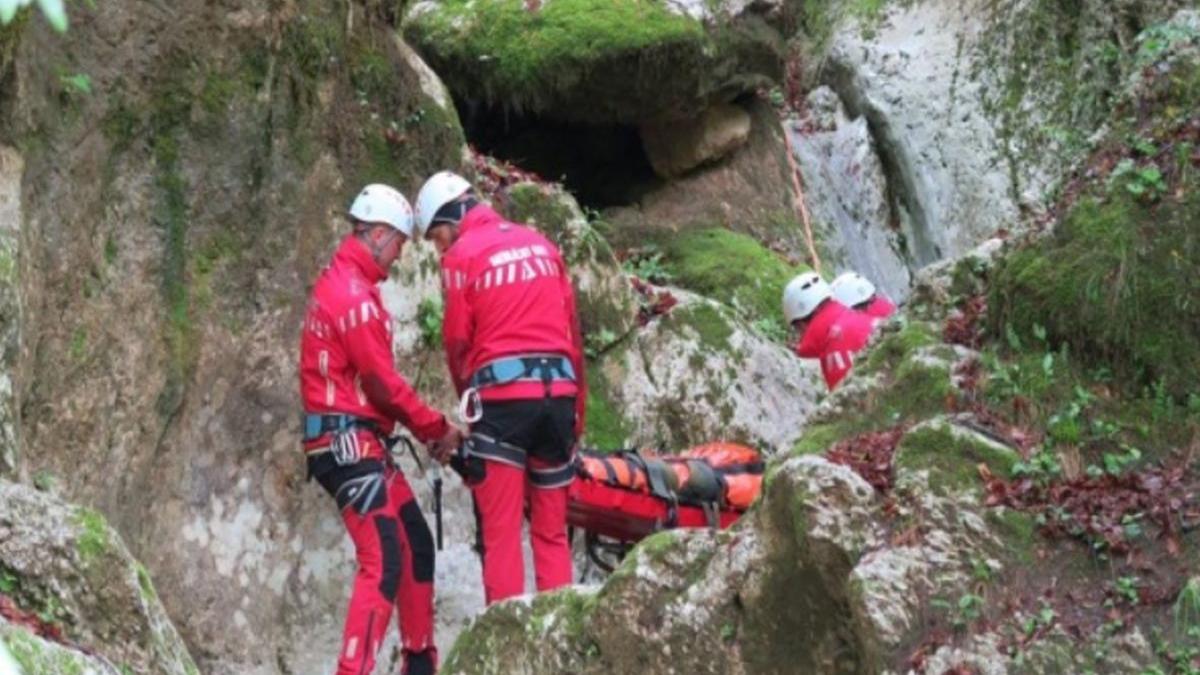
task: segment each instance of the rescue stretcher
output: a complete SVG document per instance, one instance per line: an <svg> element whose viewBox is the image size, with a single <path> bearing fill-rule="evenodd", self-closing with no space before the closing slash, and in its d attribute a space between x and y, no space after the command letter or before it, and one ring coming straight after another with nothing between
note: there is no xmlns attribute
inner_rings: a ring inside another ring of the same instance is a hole
<svg viewBox="0 0 1200 675"><path fill-rule="evenodd" d="M610 571L636 542L656 532L677 528L726 528L736 522L757 497L761 488L763 462L758 452L745 446L726 443L713 443L692 448L677 455L656 455L648 452L624 451L613 453L583 452L578 459L576 476L568 491L568 525L583 532L588 557L603 570Z"/></svg>

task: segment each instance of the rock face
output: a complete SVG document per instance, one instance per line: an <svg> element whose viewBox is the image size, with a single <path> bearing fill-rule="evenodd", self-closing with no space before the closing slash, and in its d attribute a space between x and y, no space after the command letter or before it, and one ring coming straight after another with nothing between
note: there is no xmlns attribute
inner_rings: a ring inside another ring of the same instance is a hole
<svg viewBox="0 0 1200 675"><path fill-rule="evenodd" d="M21 185L24 166L23 157L14 149L0 145L0 476L15 474L18 465L17 450L19 446L18 421L19 402L13 377L17 370L18 353L20 338L20 318L19 271L20 231L22 220Z"/></svg>
<svg viewBox="0 0 1200 675"><path fill-rule="evenodd" d="M22 403L21 438L28 475L56 476L66 496L105 514L154 576L164 602L205 673L319 672L333 660L353 566L336 510L319 488L305 482L297 445L296 349L307 287L346 228L338 215L362 183L392 182L410 195L432 171L461 166L462 136L453 110L441 107L428 72L413 67L376 3L243 3L236 9L182 1L165 14L159 6L119 3L82 7L65 42L36 20L25 25L1 94L0 144L19 144L26 163L21 177L23 334L17 388ZM63 93L59 72L86 72L92 93ZM435 399L444 385L430 373L421 386ZM6 157L2 185L8 207L11 165ZM459 541L469 541L467 517Z"/></svg>
<svg viewBox="0 0 1200 675"><path fill-rule="evenodd" d="M97 512L72 506L25 486L0 480L0 571L4 595L10 595L17 609L38 615L44 621L62 626L63 644L47 643L16 624L0 624L0 634L27 673L73 672L62 665L74 662L103 673L148 672L188 675L198 671L162 606L145 569L132 558L121 539Z"/></svg>
<svg viewBox="0 0 1200 675"><path fill-rule="evenodd" d="M1181 3L1086 1L1070 6L1033 0L1008 0L1001 2L935 0L930 2L886 4L875 13L846 12L846 3L831 3L822 11L831 33L821 46L816 77L832 89L840 103L820 88L809 97L810 115L801 121L793 143L811 194L815 219L823 226L822 244L838 264L867 268L884 288L900 296L911 273L937 260L957 257L997 231L1019 228L1022 219L1085 153L1091 135L1103 124L1133 62L1113 55L1133 47L1140 29L1167 18ZM1070 48L1056 52L1047 45L1070 43Z"/></svg>
<svg viewBox="0 0 1200 675"><path fill-rule="evenodd" d="M426 0L412 4L405 18L404 32L460 99L567 120L591 123L636 123L667 115L680 119L695 118L712 103L727 101L778 79L782 69L784 37L793 9L780 3L610 2L591 0L553 0L531 3L514 0L476 4L461 0Z"/></svg>
<svg viewBox="0 0 1200 675"><path fill-rule="evenodd" d="M872 280L879 289L894 300L904 300L909 292L911 272L897 224L893 217L886 176L865 118L850 119L835 92L827 87L820 87L807 96L807 115L787 120L785 126L802 175L806 200L813 221L814 235L820 242L825 265L831 278L841 271L853 270Z"/></svg>
<svg viewBox="0 0 1200 675"><path fill-rule="evenodd" d="M893 9L869 34L858 24L850 22L835 33L829 49L826 79L841 98L852 117L865 117L893 191L895 211L906 242L905 258L916 267L960 253L1001 227L1009 227L1017 220L1019 190L1012 183L996 121L985 112L981 98L989 74L971 62L985 36L987 11L981 3L940 0ZM1044 184L1028 186L1038 195Z"/></svg>

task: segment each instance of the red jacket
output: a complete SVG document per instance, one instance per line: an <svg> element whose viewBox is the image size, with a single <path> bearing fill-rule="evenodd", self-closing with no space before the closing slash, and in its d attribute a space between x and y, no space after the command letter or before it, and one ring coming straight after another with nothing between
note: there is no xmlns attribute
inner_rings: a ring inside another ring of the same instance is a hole
<svg viewBox="0 0 1200 675"><path fill-rule="evenodd" d="M850 309L832 299L822 304L816 311L795 349L798 355L805 358L819 358L824 377L829 389L833 390L850 371L853 364L853 355L865 347L878 320L863 313Z"/></svg>
<svg viewBox="0 0 1200 675"><path fill-rule="evenodd" d="M880 293L876 293L868 302L865 307L862 307L859 311L869 316L881 319L886 319L892 316L896 312L896 307L893 303Z"/></svg>
<svg viewBox="0 0 1200 675"><path fill-rule="evenodd" d="M374 420L386 434L399 420L423 443L439 439L448 429L444 416L427 405L395 369L391 336L391 317L383 307L377 283L386 277L364 244L352 236L347 235L315 283L310 300L301 339L300 381L303 406L306 413L341 413ZM305 442L306 448L320 447L329 443L327 434L323 439ZM383 448L372 441L367 456L382 456ZM364 433L360 440L372 435Z"/></svg>
<svg viewBox="0 0 1200 675"><path fill-rule="evenodd" d="M501 357L528 354L559 354L571 360L578 382L557 381L552 384L552 396L576 396L576 431L582 432L586 391L583 367L583 353L572 283L558 248L534 229L506 221L488 205L473 206L460 223L459 237L441 259L445 312L442 338L452 379L460 396L472 375L481 367ZM545 393L541 382L515 382L483 388L479 393L484 400L540 399Z"/></svg>

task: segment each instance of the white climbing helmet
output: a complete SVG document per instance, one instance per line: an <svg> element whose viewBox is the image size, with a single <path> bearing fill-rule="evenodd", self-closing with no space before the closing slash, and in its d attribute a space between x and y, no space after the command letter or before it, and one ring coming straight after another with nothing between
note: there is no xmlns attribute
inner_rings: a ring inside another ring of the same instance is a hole
<svg viewBox="0 0 1200 675"><path fill-rule="evenodd" d="M799 319L807 319L823 301L832 297L832 292L829 284L822 279L816 272L805 272L792 279L784 289L782 301L784 318L789 325Z"/></svg>
<svg viewBox="0 0 1200 675"><path fill-rule="evenodd" d="M370 184L363 188L350 207L349 216L362 222L379 222L384 223L399 231L409 238L413 238L413 213L409 201L397 190L385 184Z"/></svg>
<svg viewBox="0 0 1200 675"><path fill-rule="evenodd" d="M472 187L466 179L450 171L441 171L430 177L421 188L418 194L416 204L418 232L416 236L421 237L427 232L437 212L445 205L459 198Z"/></svg>
<svg viewBox="0 0 1200 675"><path fill-rule="evenodd" d="M836 278L831 285L833 297L840 303L848 307L853 307L869 300L875 295L876 291L874 284L856 272L846 272Z"/></svg>

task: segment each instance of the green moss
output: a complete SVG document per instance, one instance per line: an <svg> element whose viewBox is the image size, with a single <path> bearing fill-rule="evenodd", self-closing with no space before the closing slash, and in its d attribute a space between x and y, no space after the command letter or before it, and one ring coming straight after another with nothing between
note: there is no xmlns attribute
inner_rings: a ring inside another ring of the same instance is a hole
<svg viewBox="0 0 1200 675"><path fill-rule="evenodd" d="M859 400L855 406L841 411L831 418L820 421L807 430L791 451L792 455L814 454L823 452L836 442L857 434L880 431L902 424L912 424L940 413L945 409L947 399L955 395L949 371L946 367L929 365L910 358L893 371L884 373L885 380L878 389L872 390Z"/></svg>
<svg viewBox="0 0 1200 675"><path fill-rule="evenodd" d="M992 329L1002 336L1009 328L1028 335L1037 326L1045 326L1054 341L1065 342L1089 364L1109 366L1127 382L1148 383L1162 379L1173 394L1185 397L1200 376L1200 304L1194 301L1200 294L1200 232L1194 224L1200 209L1200 192L1192 185L1179 202L1172 199L1158 205L1148 205L1118 191L1108 198L1087 198L1075 207L1046 244L1014 253L998 270L990 299Z"/></svg>
<svg viewBox="0 0 1200 675"><path fill-rule="evenodd" d="M344 46L345 42L344 30L339 22L328 14L304 12L284 28L281 50L285 59L307 81L314 82L329 72L334 67L337 57L345 52Z"/></svg>
<svg viewBox="0 0 1200 675"><path fill-rule="evenodd" d="M634 550L635 554L651 561L661 562L669 553L680 546L680 539L674 531L663 531L650 536L640 542Z"/></svg>
<svg viewBox="0 0 1200 675"><path fill-rule="evenodd" d="M803 435L792 449L792 454L797 455L818 454L823 453L839 440L852 433L845 427L836 423L826 423L811 426L805 430Z"/></svg>
<svg viewBox="0 0 1200 675"><path fill-rule="evenodd" d="M139 562L134 562L135 566L139 587L143 600L149 603L158 603L158 596L152 580L146 568Z"/></svg>
<svg viewBox="0 0 1200 675"><path fill-rule="evenodd" d="M993 508L986 511L987 520L991 530L1001 541L1003 550L1015 562L1027 565L1036 561L1035 549L1038 539L1037 524L1032 514L1005 508Z"/></svg>
<svg viewBox="0 0 1200 675"><path fill-rule="evenodd" d="M664 265L676 284L735 307L750 321L760 319L779 320L780 298L784 287L791 278L808 268L792 266L750 236L723 229L715 228L682 233L667 242L664 248Z"/></svg>
<svg viewBox="0 0 1200 675"><path fill-rule="evenodd" d="M902 363L923 347L941 343L935 332L937 326L922 322L909 322L899 331L886 334L873 349L864 363L866 372L874 372L886 367Z"/></svg>
<svg viewBox="0 0 1200 675"><path fill-rule="evenodd" d="M574 96L575 87L606 79L607 70L627 72L628 67L661 68L666 72L703 62L711 43L700 23L668 11L659 0L557 0L543 4L537 11L529 11L522 0L498 0L482 3L459 0L445 0L434 11L421 13L405 27L406 36L419 47L434 67L455 89L471 92L472 97L517 108L541 111ZM596 108L609 105L598 97L592 102ZM637 84L627 79L627 87Z"/></svg>
<svg viewBox="0 0 1200 675"><path fill-rule="evenodd" d="M897 368L895 380L892 387L897 393L884 397L887 409L894 412L904 419L913 419L944 410L948 398L954 395L949 369L945 367L928 365L911 359Z"/></svg>
<svg viewBox="0 0 1200 675"><path fill-rule="evenodd" d="M572 263L579 259L571 254L572 245L568 224L579 215L569 204L558 189L533 183L523 183L514 186L508 190L505 213L510 219L536 227L556 243Z"/></svg>
<svg viewBox="0 0 1200 675"><path fill-rule="evenodd" d="M81 675L94 671L84 655L42 640L30 633L14 626L0 631L0 636L15 660L24 673L32 674L39 673L53 673L57 675Z"/></svg>
<svg viewBox="0 0 1200 675"><path fill-rule="evenodd" d="M664 319L667 328L689 336L698 336L701 353L709 353L715 350L728 353L733 351L729 340L733 333L733 328L728 318L723 315L720 310L708 303L701 301L673 311Z"/></svg>
<svg viewBox="0 0 1200 675"><path fill-rule="evenodd" d="M181 403L186 386L194 367L196 337L190 314L190 294L187 276L187 229L190 216L187 201L187 187L181 171L178 144L172 132L164 132L155 139L154 148L157 171L156 185L159 193L159 202L155 221L162 232L164 242L161 266L161 290L166 307L164 333L168 349L169 363L167 380L158 402L159 413L165 417L171 416Z"/></svg>
<svg viewBox="0 0 1200 675"><path fill-rule="evenodd" d="M111 550L111 544L108 526L103 516L94 510L87 508L80 508L76 511L74 522L79 531L76 541L76 548L82 561L86 562L94 560Z"/></svg>
<svg viewBox="0 0 1200 675"><path fill-rule="evenodd" d="M631 435L628 423L621 412L613 402L610 383L601 368L595 367L588 370L588 392L586 406L586 426L585 435L589 449L604 451L612 451L624 448Z"/></svg>
<svg viewBox="0 0 1200 675"><path fill-rule="evenodd" d="M5 72L12 60L19 45L21 36L29 20L30 13L28 9L19 10L7 25L0 26L0 79L4 79Z"/></svg>
<svg viewBox="0 0 1200 675"><path fill-rule="evenodd" d="M910 471L929 471L930 487L938 492L959 491L982 485L978 472L979 465L986 465L994 475L1009 478L1012 465L1020 458L1016 452L971 439L964 434L957 434L945 426L920 428L905 435L898 446L894 460L896 467Z"/></svg>

